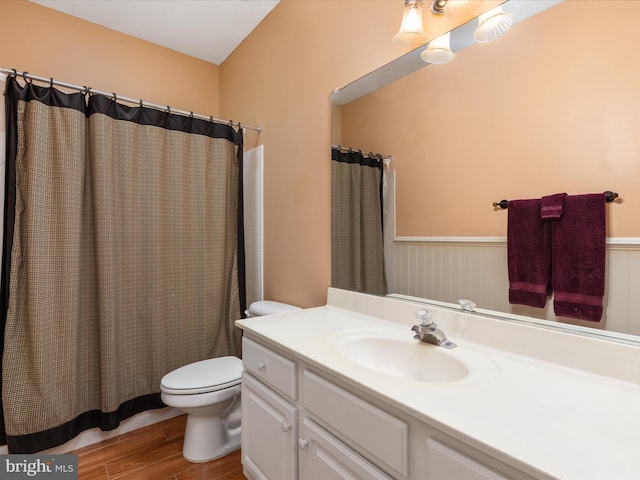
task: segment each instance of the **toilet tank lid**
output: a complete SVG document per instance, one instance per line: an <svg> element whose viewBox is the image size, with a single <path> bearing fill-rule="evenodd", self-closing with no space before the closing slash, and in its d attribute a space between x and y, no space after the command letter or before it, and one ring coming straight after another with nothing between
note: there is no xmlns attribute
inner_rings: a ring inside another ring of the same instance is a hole
<svg viewBox="0 0 640 480"><path fill-rule="evenodd" d="M296 306L279 302L266 300L267 301L260 301L252 302L248 310L252 315L261 316L274 314L301 310L301 308Z"/></svg>

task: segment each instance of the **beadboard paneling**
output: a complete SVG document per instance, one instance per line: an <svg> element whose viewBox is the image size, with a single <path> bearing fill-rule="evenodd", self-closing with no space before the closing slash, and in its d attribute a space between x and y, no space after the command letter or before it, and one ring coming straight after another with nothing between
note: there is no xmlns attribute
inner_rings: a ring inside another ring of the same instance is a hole
<svg viewBox="0 0 640 480"><path fill-rule="evenodd" d="M636 239L609 239L607 247L607 275L605 289L605 311L602 321L598 323L559 318L554 315L552 300L548 300L544 309L508 304L507 250L506 241L492 238L485 241L446 238L446 240L403 240L394 242L391 257L387 268L389 292L398 293L455 303L462 298L471 299L481 308L512 313L550 320L554 320L640 336L640 321L636 312L635 302L640 302L640 246Z"/></svg>

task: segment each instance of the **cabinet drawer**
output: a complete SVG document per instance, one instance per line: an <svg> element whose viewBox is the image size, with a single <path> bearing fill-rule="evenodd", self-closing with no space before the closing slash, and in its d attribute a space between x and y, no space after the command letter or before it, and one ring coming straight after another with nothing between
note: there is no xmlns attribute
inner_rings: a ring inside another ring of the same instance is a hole
<svg viewBox="0 0 640 480"><path fill-rule="evenodd" d="M244 368L258 378L293 400L297 400L296 363L287 359L265 347L243 336L243 350L242 352Z"/></svg>
<svg viewBox="0 0 640 480"><path fill-rule="evenodd" d="M428 465L429 478L444 480L458 480L462 478L471 478L479 480L508 480L508 478L498 473L459 451L453 449L431 438L427 439Z"/></svg>
<svg viewBox="0 0 640 480"><path fill-rule="evenodd" d="M305 417L303 422L302 435L300 446L302 453L301 478L308 480L340 479L359 480L392 480L392 479L312 421Z"/></svg>
<svg viewBox="0 0 640 480"><path fill-rule="evenodd" d="M303 376L303 391L305 407L317 416L319 422L326 424L329 430L334 432L356 450L361 452L372 461L391 471L404 477L408 477L408 432L409 428L407 423L368 403L324 379L306 370Z"/></svg>

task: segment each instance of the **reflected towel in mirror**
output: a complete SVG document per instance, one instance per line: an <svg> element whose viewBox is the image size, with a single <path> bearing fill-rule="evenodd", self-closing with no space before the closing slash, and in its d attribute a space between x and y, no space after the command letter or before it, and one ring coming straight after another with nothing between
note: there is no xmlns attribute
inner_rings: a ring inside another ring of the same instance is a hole
<svg viewBox="0 0 640 480"><path fill-rule="evenodd" d="M550 292L549 287L551 262L550 223L543 221L540 217L541 199L531 199L529 200L514 200L509 202L507 231L508 229L507 242L509 291L509 302L513 304L522 304L540 308L545 307L547 296Z"/></svg>

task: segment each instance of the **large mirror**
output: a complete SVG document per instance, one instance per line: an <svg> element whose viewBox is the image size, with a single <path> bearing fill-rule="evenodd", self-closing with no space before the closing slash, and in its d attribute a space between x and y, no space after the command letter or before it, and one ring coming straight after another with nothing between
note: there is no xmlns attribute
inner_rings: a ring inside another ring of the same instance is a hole
<svg viewBox="0 0 640 480"><path fill-rule="evenodd" d="M388 292L455 304L462 298L473 300L479 309L498 312L509 317L534 317L570 330L582 330L634 341L640 339L640 320L635 320L635 303L640 294L640 134L640 66L635 60L635 48L640 42L640 31L636 24L640 14L640 2L577 0L566 1L510 0L502 6L515 14L516 24L500 38L490 43L474 43L475 20L452 31L451 42L456 57L448 64L430 65L419 60L422 47L333 93L332 144L382 154L391 160L387 172L386 265ZM556 317L550 300L543 309L513 305L508 302L506 231L508 212L492 205L497 201L540 197L560 192L575 194L616 191L621 197L606 206L607 226L605 312L598 323Z"/></svg>

